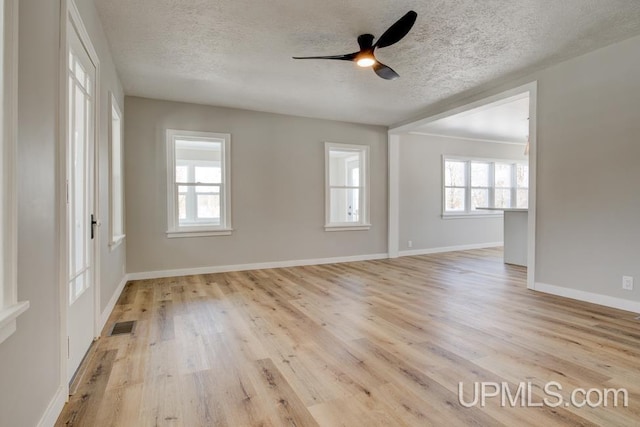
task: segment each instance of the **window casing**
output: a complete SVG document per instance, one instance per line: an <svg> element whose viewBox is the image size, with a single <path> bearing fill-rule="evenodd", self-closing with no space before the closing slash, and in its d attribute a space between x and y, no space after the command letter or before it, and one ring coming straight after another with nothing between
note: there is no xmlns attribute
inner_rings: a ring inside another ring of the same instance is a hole
<svg viewBox="0 0 640 427"><path fill-rule="evenodd" d="M167 130L168 212L168 237L195 237L231 234L230 161L230 135L220 133Z"/></svg>
<svg viewBox="0 0 640 427"><path fill-rule="evenodd" d="M330 143L325 143L325 231L368 230L371 226L369 219L369 147L362 145L353 145Z"/></svg>
<svg viewBox="0 0 640 427"><path fill-rule="evenodd" d="M442 208L443 216L490 215L495 215L495 213L477 208L521 208L526 209L528 205L528 165L524 161L479 159L443 156L443 199Z"/></svg>
<svg viewBox="0 0 640 427"><path fill-rule="evenodd" d="M124 218L124 184L123 161L123 121L121 111L113 94L111 94L110 123L110 183L111 187L110 198L110 247L113 249L123 241L125 237Z"/></svg>
<svg viewBox="0 0 640 427"><path fill-rule="evenodd" d="M16 172L15 166L16 156L17 118L17 50L18 0L0 0L0 261L0 344L16 331L16 318L29 308L29 301L17 302L17 231Z"/></svg>

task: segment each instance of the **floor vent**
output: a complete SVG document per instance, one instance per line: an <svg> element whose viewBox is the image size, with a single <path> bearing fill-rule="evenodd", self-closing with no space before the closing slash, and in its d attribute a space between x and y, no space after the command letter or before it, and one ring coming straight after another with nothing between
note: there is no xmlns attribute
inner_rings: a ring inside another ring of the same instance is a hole
<svg viewBox="0 0 640 427"><path fill-rule="evenodd" d="M119 322L115 323L109 335L110 336L126 334L130 334L133 332L135 325L136 321L126 321L122 322Z"/></svg>

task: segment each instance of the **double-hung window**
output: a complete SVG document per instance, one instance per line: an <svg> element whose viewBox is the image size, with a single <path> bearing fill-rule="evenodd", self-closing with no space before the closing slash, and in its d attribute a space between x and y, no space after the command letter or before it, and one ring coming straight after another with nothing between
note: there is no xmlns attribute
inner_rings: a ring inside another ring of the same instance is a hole
<svg viewBox="0 0 640 427"><path fill-rule="evenodd" d="M124 224L124 188L123 171L122 120L122 113L113 94L111 94L111 105L110 114L111 118L110 127L110 183L111 187L110 198L110 246L112 249L122 242L125 237Z"/></svg>
<svg viewBox="0 0 640 427"><path fill-rule="evenodd" d="M325 196L326 200L325 211L325 230L329 231L350 230L366 230L370 228L369 217L369 175L368 158L369 146L325 143L325 167L326 181Z"/></svg>
<svg viewBox="0 0 640 427"><path fill-rule="evenodd" d="M16 168L17 90L17 46L18 0L0 0L0 343L7 339L16 329L16 318L30 306L28 301L17 302L17 237Z"/></svg>
<svg viewBox="0 0 640 427"><path fill-rule="evenodd" d="M220 133L167 130L168 188L168 237L178 237L224 235L231 234L230 166L230 135Z"/></svg>
<svg viewBox="0 0 640 427"><path fill-rule="evenodd" d="M478 208L528 208L528 165L522 161L475 159L444 156L443 161L443 216L470 215L485 215L491 213Z"/></svg>

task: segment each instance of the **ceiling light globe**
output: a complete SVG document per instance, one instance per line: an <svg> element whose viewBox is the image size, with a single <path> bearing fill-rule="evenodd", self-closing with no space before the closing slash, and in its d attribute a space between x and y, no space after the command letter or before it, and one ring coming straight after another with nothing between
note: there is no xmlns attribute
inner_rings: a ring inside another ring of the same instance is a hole
<svg viewBox="0 0 640 427"><path fill-rule="evenodd" d="M357 60L357 65L364 68L365 67L370 67L374 65L376 61L375 60L375 59L371 57L366 56Z"/></svg>

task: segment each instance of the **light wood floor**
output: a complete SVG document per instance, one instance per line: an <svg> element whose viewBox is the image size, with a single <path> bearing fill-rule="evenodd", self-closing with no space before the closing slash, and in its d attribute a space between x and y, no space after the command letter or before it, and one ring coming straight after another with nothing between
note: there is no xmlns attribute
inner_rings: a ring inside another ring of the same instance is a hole
<svg viewBox="0 0 640 427"><path fill-rule="evenodd" d="M100 338L88 359L82 382L58 420L58 425L91 426L384 426L595 425L618 426L640 425L640 323L629 313L537 293L526 290L524 268L503 265L500 250L480 250L437 255L342 264L203 275L128 283L105 329L117 321L137 320L133 335ZM458 401L459 382L463 382L465 402L473 401L473 381L506 382L514 393L519 382L532 382L534 404L545 396L540 387L552 380L561 384L565 398L574 388L628 388L629 408L548 407L500 407L500 398L488 398L485 407L464 408Z"/></svg>

